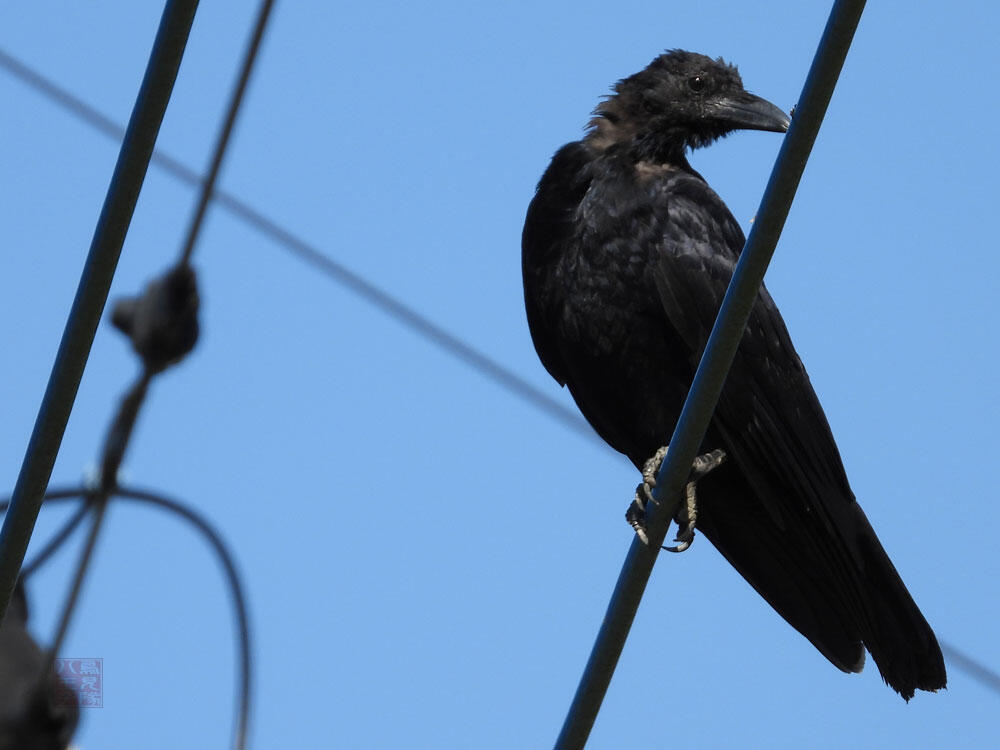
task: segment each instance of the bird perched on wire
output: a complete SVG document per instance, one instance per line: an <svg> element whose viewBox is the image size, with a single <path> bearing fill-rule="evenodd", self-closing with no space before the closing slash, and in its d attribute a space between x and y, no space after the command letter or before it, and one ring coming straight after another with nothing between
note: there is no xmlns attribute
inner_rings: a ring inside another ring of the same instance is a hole
<svg viewBox="0 0 1000 750"><path fill-rule="evenodd" d="M584 138L560 148L542 177L527 213L521 244L527 318L536 350L548 372L569 390L585 417L605 441L629 458L645 476L627 517L643 538L643 508L744 242L743 231L720 198L688 163L686 154L738 129L785 132L790 120L779 108L745 90L735 66L682 50L658 56L647 68L619 82L595 112ZM845 672L861 671L867 647L885 681L908 700L916 689L936 690L946 685L945 667L935 636L909 594L852 493L831 430L773 299L762 287L707 433L686 496L678 515L680 549L689 545L696 527L791 625L801 632L832 663Z"/></svg>

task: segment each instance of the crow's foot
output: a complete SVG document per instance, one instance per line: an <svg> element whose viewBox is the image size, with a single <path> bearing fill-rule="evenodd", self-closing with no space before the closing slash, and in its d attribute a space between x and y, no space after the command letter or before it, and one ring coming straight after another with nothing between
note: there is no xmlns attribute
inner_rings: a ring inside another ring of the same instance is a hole
<svg viewBox="0 0 1000 750"><path fill-rule="evenodd" d="M679 553L688 549L693 541L697 514L696 485L697 481L723 463L726 457L725 452L718 449L695 458L685 489L685 500L676 517L679 528L675 541L681 543L674 547L662 547L668 551ZM669 447L664 445L643 466L643 482L638 485L634 498L626 513L626 519L642 542L648 545L649 541L645 528L647 502L656 502L651 492L656 485L656 476Z"/></svg>

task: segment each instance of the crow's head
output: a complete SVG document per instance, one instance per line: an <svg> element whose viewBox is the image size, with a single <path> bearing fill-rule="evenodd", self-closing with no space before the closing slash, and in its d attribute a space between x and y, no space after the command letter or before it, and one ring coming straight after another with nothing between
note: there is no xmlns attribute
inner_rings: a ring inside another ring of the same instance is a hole
<svg viewBox="0 0 1000 750"><path fill-rule="evenodd" d="M600 149L617 143L628 142L645 155L666 157L683 153L684 149L702 147L738 128L783 132L789 127L789 117L773 104L746 91L736 67L700 54L674 50L659 56L644 70L618 82L614 93L600 104L591 123L590 141Z"/></svg>

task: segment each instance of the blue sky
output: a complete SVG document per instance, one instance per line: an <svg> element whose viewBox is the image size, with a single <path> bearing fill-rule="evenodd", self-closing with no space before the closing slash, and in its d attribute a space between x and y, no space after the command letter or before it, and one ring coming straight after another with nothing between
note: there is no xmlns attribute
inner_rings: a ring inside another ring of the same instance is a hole
<svg viewBox="0 0 1000 750"><path fill-rule="evenodd" d="M155 382L123 469L128 482L186 500L217 524L236 554L247 583L255 638L254 747L546 747L556 737L631 539L623 514L638 478L630 464L484 379L221 210L211 211L195 257L203 296L202 340L190 359ZM356 4L279 3L221 176L221 186L567 404L568 400L535 359L522 308L518 243L524 211L551 153L580 133L600 95L666 48L689 48L738 63L748 88L788 110L795 102L827 16L826 3L695 3ZM918 603L942 639L1000 668L995 455L999 449L995 313L1000 267L992 236L998 160L995 38L1000 9L989 3L935 6L872 3L864 17L767 278L833 427L855 492ZM947 692L902 703L871 667L856 677L840 674L766 605L702 538L687 554L660 559L592 737L591 746L939 747L992 745L997 696L953 668ZM151 510L114 505L63 656L104 658L106 707L85 712L79 747L223 747L231 729L235 651L229 601L211 554L186 527ZM0 349L5 355L0 461L5 488L13 486L119 147L0 71L0 221L6 236L0 267ZM127 121L160 15L155 3L38 1L0 7L0 45L120 122ZM157 145L192 167L203 170L251 22L254 3L202 4ZM76 483L91 469L113 407L137 367L124 340L105 323L98 334L53 476L53 486ZM111 298L132 294L174 260L195 195L152 167L132 222ZM777 134L741 133L691 157L747 228L781 141ZM63 551L33 582L34 630L50 637L76 549ZM37 538L44 538L66 509L43 510Z"/></svg>

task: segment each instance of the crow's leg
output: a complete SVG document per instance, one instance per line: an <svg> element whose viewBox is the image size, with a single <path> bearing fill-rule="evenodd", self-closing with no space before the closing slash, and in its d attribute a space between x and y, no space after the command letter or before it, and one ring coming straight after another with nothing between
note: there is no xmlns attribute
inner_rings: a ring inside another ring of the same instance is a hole
<svg viewBox="0 0 1000 750"><path fill-rule="evenodd" d="M723 463L726 457L725 452L718 449L695 458L685 489L685 500L683 506L679 509L676 520L679 528L675 541L681 542L677 547L662 547L672 552L682 552L689 548L694 538L694 530L697 517L696 484L698 480ZM643 482L638 485L634 498L626 514L626 519L644 544L649 543L645 529L646 507L649 501L655 502L651 491L656 485L656 476L669 447L665 446L657 451L643 466Z"/></svg>
<svg viewBox="0 0 1000 750"><path fill-rule="evenodd" d="M696 483L700 479L719 466L725 461L726 455L724 451L718 449L694 458L688 482L685 487L685 502L679 510L677 515L678 531L674 541L681 543L674 547L662 547L667 551L678 553L685 551L691 546L695 535L694 531L697 517Z"/></svg>
<svg viewBox="0 0 1000 750"><path fill-rule="evenodd" d="M633 528L642 543L648 545L649 541L645 529L646 506L647 502L656 502L652 494L652 490L656 485L656 474L670 446L663 446L645 463L642 472L643 480L637 487L634 498L626 513L626 519Z"/></svg>

